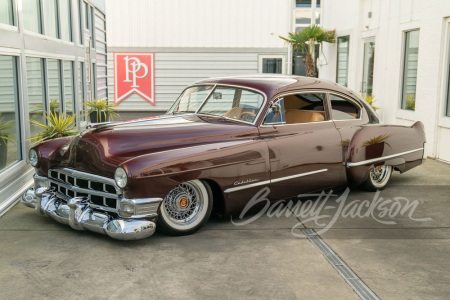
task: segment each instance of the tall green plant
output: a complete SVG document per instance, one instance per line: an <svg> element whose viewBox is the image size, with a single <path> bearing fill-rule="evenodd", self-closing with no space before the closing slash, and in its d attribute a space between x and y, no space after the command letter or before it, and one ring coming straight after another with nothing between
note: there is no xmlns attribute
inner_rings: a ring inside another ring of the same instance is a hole
<svg viewBox="0 0 450 300"><path fill-rule="evenodd" d="M288 38L280 36L279 37L284 40L291 44L295 50L302 50L303 52L307 52L306 62L306 76L311 77L316 77L315 62L315 45L322 47L324 42L332 43L336 42L336 30L325 30L320 26L316 25L312 25L305 28L299 33L288 33Z"/></svg>
<svg viewBox="0 0 450 300"><path fill-rule="evenodd" d="M62 137L67 136L72 136L77 134L77 131L75 119L76 115L68 116L64 114L59 114L55 112L49 112L51 113L46 113L45 118L47 119L48 125L34 120L31 120L32 123L45 130L28 139L29 140L36 144L50 139Z"/></svg>
<svg viewBox="0 0 450 300"><path fill-rule="evenodd" d="M97 120L100 120L102 113L106 120L108 113L111 117L111 121L112 120L116 117L120 118L120 116L115 108L115 104L109 103L107 98L103 99L93 99L90 101L86 101L85 104L87 110L86 115L95 112L97 116Z"/></svg>

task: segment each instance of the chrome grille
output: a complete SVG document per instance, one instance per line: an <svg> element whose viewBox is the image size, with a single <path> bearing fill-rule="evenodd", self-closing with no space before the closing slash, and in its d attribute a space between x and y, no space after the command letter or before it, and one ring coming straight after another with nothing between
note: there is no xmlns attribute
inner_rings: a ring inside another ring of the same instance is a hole
<svg viewBox="0 0 450 300"><path fill-rule="evenodd" d="M50 169L48 174L50 185L54 189L58 196L62 198L85 197L89 200L91 207L101 209L107 211L117 212L119 208L119 198L117 194L118 188L116 188L115 182L113 179L107 178L92 174L65 168L61 169Z"/></svg>

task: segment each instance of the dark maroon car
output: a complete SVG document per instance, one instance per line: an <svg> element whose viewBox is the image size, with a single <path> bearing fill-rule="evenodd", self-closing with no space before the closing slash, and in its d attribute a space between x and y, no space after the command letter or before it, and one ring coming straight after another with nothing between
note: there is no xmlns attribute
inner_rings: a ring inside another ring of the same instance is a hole
<svg viewBox="0 0 450 300"><path fill-rule="evenodd" d="M420 121L410 127L379 124L379 119L369 105L349 89L321 79L290 76L268 76L258 75L209 79L198 82L185 89L166 115L113 124L98 124L74 137L56 139L42 143L30 150L30 162L36 168L35 187L27 191L21 199L24 204L35 209L38 214L46 215L77 230L89 230L105 234L118 239L136 239L148 237L154 233L156 225L165 232L178 235L193 233L202 227L208 219L213 209L224 216L239 212L262 187L270 187L270 200L288 199L302 193L362 185L372 191L386 187L393 170L404 172L422 163L425 139L424 128Z"/></svg>

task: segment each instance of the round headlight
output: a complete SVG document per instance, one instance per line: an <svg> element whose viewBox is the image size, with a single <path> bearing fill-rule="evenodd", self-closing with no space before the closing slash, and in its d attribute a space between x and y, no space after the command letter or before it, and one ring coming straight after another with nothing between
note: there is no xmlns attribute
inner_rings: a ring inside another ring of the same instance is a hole
<svg viewBox="0 0 450 300"><path fill-rule="evenodd" d="M120 188L124 188L127 184L127 174L125 170L121 167L120 167L116 169L115 173L114 178L118 187Z"/></svg>
<svg viewBox="0 0 450 300"><path fill-rule="evenodd" d="M38 156L37 152L33 149L32 148L29 152L29 160L32 166L35 167L37 166L38 162Z"/></svg>

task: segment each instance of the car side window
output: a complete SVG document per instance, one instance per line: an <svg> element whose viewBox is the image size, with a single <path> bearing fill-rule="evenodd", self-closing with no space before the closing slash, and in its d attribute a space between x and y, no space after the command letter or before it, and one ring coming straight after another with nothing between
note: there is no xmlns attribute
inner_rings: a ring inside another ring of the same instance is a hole
<svg viewBox="0 0 450 300"><path fill-rule="evenodd" d="M299 93L297 94L288 95L284 97L284 107L286 124L291 124L306 123L326 121L327 117L325 110L324 104L325 94L321 93Z"/></svg>
<svg viewBox="0 0 450 300"><path fill-rule="evenodd" d="M329 94L330 98L332 115L333 120L350 120L359 119L361 111L359 107L351 101L343 97L333 94Z"/></svg>
<svg viewBox="0 0 450 300"><path fill-rule="evenodd" d="M289 124L295 124L316 122L325 121L327 120L324 104L325 94L321 93L298 93L296 94L286 95L273 105L268 112L265 119L264 124L278 124L282 123Z"/></svg>
<svg viewBox="0 0 450 300"><path fill-rule="evenodd" d="M267 125L284 124L285 122L284 107L284 99L282 98L272 104L268 111L264 120L264 124Z"/></svg>

